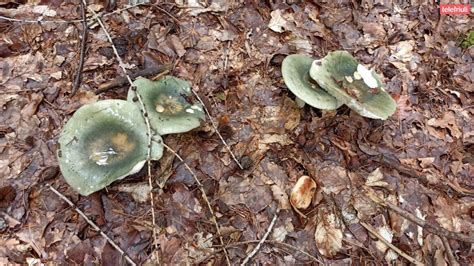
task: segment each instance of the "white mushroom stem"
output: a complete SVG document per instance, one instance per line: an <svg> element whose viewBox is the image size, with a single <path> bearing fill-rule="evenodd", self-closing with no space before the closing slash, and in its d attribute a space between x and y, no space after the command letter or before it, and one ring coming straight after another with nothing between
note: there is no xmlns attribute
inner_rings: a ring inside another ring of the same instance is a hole
<svg viewBox="0 0 474 266"><path fill-rule="evenodd" d="M296 97L295 100L295 102L299 108L303 108L304 107L306 103L301 99L298 97Z"/></svg>

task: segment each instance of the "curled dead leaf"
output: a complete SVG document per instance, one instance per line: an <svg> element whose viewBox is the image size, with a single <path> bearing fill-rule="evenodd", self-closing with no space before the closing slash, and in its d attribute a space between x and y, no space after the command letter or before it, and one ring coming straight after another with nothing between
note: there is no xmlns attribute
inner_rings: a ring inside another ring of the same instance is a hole
<svg viewBox="0 0 474 266"><path fill-rule="evenodd" d="M298 180L292 190L290 198L291 203L294 207L299 209L303 209L307 208L310 204L313 196L316 190L317 185L313 179L308 176L301 176Z"/></svg>
<svg viewBox="0 0 474 266"><path fill-rule="evenodd" d="M122 184L116 187L118 191L127 193L131 195L133 199L137 202L143 203L147 201L149 197L150 190L150 186L146 183L139 183L135 184Z"/></svg>
<svg viewBox="0 0 474 266"><path fill-rule="evenodd" d="M372 187L387 187L388 185L388 184L385 180L384 182L384 177L382 171L379 169L381 168L378 168L376 169L368 175L365 185Z"/></svg>
<svg viewBox="0 0 474 266"><path fill-rule="evenodd" d="M339 220L334 213L330 212L324 212L319 215L319 221L316 228L315 235L314 235L317 248L321 254L327 257L332 257L336 255L342 247L342 243L343 235Z"/></svg>
<svg viewBox="0 0 474 266"><path fill-rule="evenodd" d="M271 15L271 19L268 25L269 28L274 31L280 33L284 32L289 28L288 26L289 22L284 18L282 10L278 9L273 11L272 11L270 15Z"/></svg>

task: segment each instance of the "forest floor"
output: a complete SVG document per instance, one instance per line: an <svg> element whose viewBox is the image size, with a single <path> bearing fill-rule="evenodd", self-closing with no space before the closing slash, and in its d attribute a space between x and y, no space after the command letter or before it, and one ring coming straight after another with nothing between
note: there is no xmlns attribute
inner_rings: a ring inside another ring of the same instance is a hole
<svg viewBox="0 0 474 266"><path fill-rule="evenodd" d="M136 5L126 9L126 1L89 1L88 8L99 13L130 73L163 65L170 65L168 73L191 82L194 90L203 100L224 138L245 169L239 168L207 119L200 127L188 133L164 136L164 142L175 150L198 176L213 208L229 260L234 264L243 262L268 230L270 234L250 260L254 264L386 264L394 261L441 265L472 264L474 235L474 46L461 48L462 39L474 28L472 15L440 16L438 7L431 1L414 1L401 5L390 1L223 1L176 1ZM126 263L123 256L47 185L57 189L77 206L137 264L157 263L156 252L162 264L191 263L226 264L226 256L201 191L186 166L168 151L160 161L153 163L154 191L157 237L153 239L151 211L147 191L148 182L146 169L87 197L78 195L61 177L56 156L58 136L63 126L80 106L103 99L126 99L128 85L103 90L111 81L124 76L103 30L93 19L89 20L88 38L80 87L75 95L71 93L80 60L82 27L79 1L43 1L0 1L0 16L0 32L0 264L42 262L119 265ZM364 118L344 106L335 111L322 111L308 106L297 108L293 94L286 88L281 75L281 62L286 55L300 53L319 58L334 50L346 50L382 75L388 91L397 103L397 112L386 121ZM307 209L296 211L288 200L297 179L306 174L316 181L317 187L311 204ZM160 78L155 72L147 78ZM388 247L383 240L397 248Z"/></svg>

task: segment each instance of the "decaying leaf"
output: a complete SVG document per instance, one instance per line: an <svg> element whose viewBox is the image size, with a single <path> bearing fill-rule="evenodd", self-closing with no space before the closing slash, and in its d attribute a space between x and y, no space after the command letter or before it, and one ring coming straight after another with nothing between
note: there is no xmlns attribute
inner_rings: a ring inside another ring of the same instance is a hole
<svg viewBox="0 0 474 266"><path fill-rule="evenodd" d="M282 10L279 9L272 12L271 13L271 19L268 25L269 28L274 31L277 32L281 33L288 29L288 21L284 18L282 14Z"/></svg>
<svg viewBox="0 0 474 266"><path fill-rule="evenodd" d="M389 186L387 182L383 180L383 174L380 169L381 168L378 168L376 169L368 175L365 185L372 187L376 186L381 187Z"/></svg>
<svg viewBox="0 0 474 266"><path fill-rule="evenodd" d="M328 257L332 257L340 251L342 247L342 241L343 235L340 222L336 215L326 209L325 209L319 213L318 218L318 222L315 233L315 237L316 245L318 249L321 254Z"/></svg>
<svg viewBox="0 0 474 266"><path fill-rule="evenodd" d="M316 183L313 179L308 176L301 176L298 180L292 190L290 198L291 203L295 208L302 209L308 208L310 204L317 187Z"/></svg>
<svg viewBox="0 0 474 266"><path fill-rule="evenodd" d="M121 192L129 193L133 198L136 201L142 203L146 202L148 200L150 193L150 187L148 183L142 183L138 184L123 184L119 185L116 189Z"/></svg>
<svg viewBox="0 0 474 266"><path fill-rule="evenodd" d="M283 242L288 234L289 233L294 232L294 227L292 223L290 218L288 218L283 225L280 226L273 229L272 236L273 239L280 242Z"/></svg>
<svg viewBox="0 0 474 266"><path fill-rule="evenodd" d="M390 262L397 259L398 257L399 256L384 243L380 240L378 240L375 244L376 248L383 254L385 254L385 261ZM384 225L378 228L377 229L378 233L387 241L391 243L393 239L393 233L391 230L388 226L389 225Z"/></svg>
<svg viewBox="0 0 474 266"><path fill-rule="evenodd" d="M197 232L199 233L195 233L193 237L194 243L189 245L187 248L189 257L199 261L200 260L205 257L210 253L214 251L214 248L212 248L212 243L213 235L209 233L204 234L203 232Z"/></svg>

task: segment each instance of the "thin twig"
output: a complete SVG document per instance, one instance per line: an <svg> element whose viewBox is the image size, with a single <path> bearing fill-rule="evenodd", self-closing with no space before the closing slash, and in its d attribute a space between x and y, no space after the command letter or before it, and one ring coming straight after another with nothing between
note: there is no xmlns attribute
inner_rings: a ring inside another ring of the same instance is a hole
<svg viewBox="0 0 474 266"><path fill-rule="evenodd" d="M137 264L119 247L119 246L100 229L95 223L91 220L77 207L65 196L53 187L51 185L47 184L46 186L63 200L72 208L74 208L77 213L93 228L101 234L125 259L128 263L134 266Z"/></svg>
<svg viewBox="0 0 474 266"><path fill-rule="evenodd" d="M240 169L244 169L243 167L237 159L236 157L220 133L216 125L213 120L213 119L204 103L198 94L193 90L192 91L195 96L202 105L215 131L226 148L235 162L239 167Z"/></svg>
<svg viewBox="0 0 474 266"><path fill-rule="evenodd" d="M170 65L161 65L157 66L154 66L140 70L137 71L129 75L131 79L134 79L140 76L153 76L168 71L170 67ZM102 84L99 87L95 92L96 94L100 94L112 89L123 85L127 83L128 83L128 81L126 77L117 77L117 78Z"/></svg>
<svg viewBox="0 0 474 266"><path fill-rule="evenodd" d="M432 233L440 236L458 240L470 243L474 243L474 236L471 236L464 234L451 231L448 230L439 226L430 224L425 221L393 204L381 198L374 192L370 188L366 187L364 189L371 200L383 206L390 208L394 212L398 214L416 224L426 230Z"/></svg>
<svg viewBox="0 0 474 266"><path fill-rule="evenodd" d="M206 203L209 210L211 214L211 218L216 228L217 233L219 238L219 240L222 246L222 252L223 250L228 265L231 265L226 248L224 243L219 225L217 222L217 217L216 219L215 213L205 192L202 184L197 177L197 176L194 172L190 167L179 154L170 147L164 143L162 143L165 148L167 149L177 157L183 164L188 171L193 177L196 182L197 183L200 190L203 198Z"/></svg>
<svg viewBox="0 0 474 266"><path fill-rule="evenodd" d="M280 245L292 250L300 253L308 257L314 261L320 263L320 264L324 264L325 263L307 252L296 247L286 243L273 240L266 240L262 242L264 243L276 245ZM248 240L250 241L246 241L231 243L227 244L227 247L232 247L236 246L245 245L253 243L259 243L262 241L260 240ZM220 247L220 245L212 245L215 247Z"/></svg>
<svg viewBox="0 0 474 266"><path fill-rule="evenodd" d="M81 11L83 23L82 21L83 28L82 26L82 35L80 53L79 65L76 71L76 75L71 93L71 97L74 96L78 89L80 85L82 77L82 73L85 57L87 38L88 31L88 27L86 19L87 3L87 1L80 1Z"/></svg>
<svg viewBox="0 0 474 266"><path fill-rule="evenodd" d="M151 157L152 135L151 128L147 112L143 101L141 96L136 89L136 88L127 72L125 65L116 48L114 44L111 36L107 30L105 25L94 10L89 9L92 14L103 30L108 40L109 41L120 66L125 74L130 85L130 89L136 92L136 95L141 107L142 115L144 119L147 129L148 142L147 155L147 165L148 181L150 188L150 201L152 217L153 235L153 245L157 253L158 251L158 244L156 227L155 218L154 203L152 178L151 169ZM159 260L158 254L156 254L156 259Z"/></svg>
<svg viewBox="0 0 474 266"><path fill-rule="evenodd" d="M278 209L272 220L266 232L260 241L254 249L249 253L241 264L241 266L243 266L247 264L252 257L256 254L268 237L274 226L278 216L279 211Z"/></svg>
<svg viewBox="0 0 474 266"><path fill-rule="evenodd" d="M67 20L39 20L41 19L33 20L25 20L12 18L0 15L0 19L3 19L12 22L18 22L26 24L29 23L82 23L85 19ZM101 18L106 17L115 14L120 13L129 9L139 6L147 5L147 3L139 3L125 7L121 9L118 9L112 12L107 13L98 15L100 19ZM87 22L95 20L95 18L90 18L85 20L87 21Z"/></svg>
<svg viewBox="0 0 474 266"><path fill-rule="evenodd" d="M410 178L414 178L426 186L431 188L435 188L444 193L448 193L448 191L454 194L458 197L474 197L474 193L467 191L463 191L453 186L448 182L440 182L436 185L432 185L425 175L420 174L419 175L415 169L406 167L401 164L399 160L392 155L386 155L380 156L376 156L372 159L377 162L381 163L395 169L400 173Z"/></svg>
<svg viewBox="0 0 474 266"><path fill-rule="evenodd" d="M396 253L400 255L409 261L409 262L419 266L423 266L424 264L413 258L395 246L378 233L374 227L366 223L362 222L359 223L365 228L372 234L374 235L386 245L396 252Z"/></svg>
<svg viewBox="0 0 474 266"><path fill-rule="evenodd" d="M445 254L447 255L448 259L449 265L454 266L458 266L460 265L454 256L450 245L448 240L446 237L442 237L442 241L445 248Z"/></svg>
<svg viewBox="0 0 474 266"><path fill-rule="evenodd" d="M164 9L155 4L154 4L151 6L157 9L161 12L165 14L175 21L176 23L181 24L181 21L174 16L170 13ZM188 27L184 25L183 25L187 30L188 28Z"/></svg>

